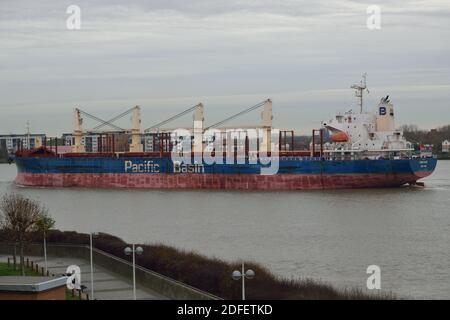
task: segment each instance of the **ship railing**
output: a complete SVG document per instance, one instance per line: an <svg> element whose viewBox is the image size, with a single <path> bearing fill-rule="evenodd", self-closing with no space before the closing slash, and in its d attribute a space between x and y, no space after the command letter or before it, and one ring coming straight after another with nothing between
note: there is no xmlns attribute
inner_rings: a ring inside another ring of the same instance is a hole
<svg viewBox="0 0 450 320"><path fill-rule="evenodd" d="M404 148L406 149L391 149L369 150L352 149L334 150L326 150L324 151L329 159L334 160L352 160L385 159L389 159L393 160L402 159L409 159L413 158L413 153L414 149Z"/></svg>
<svg viewBox="0 0 450 320"><path fill-rule="evenodd" d="M275 156L283 157L287 156L290 157L295 156L300 157L311 156L311 150L295 150L293 151L263 152L231 152L231 154L226 152L218 153L213 152L195 153L194 152L190 153L190 157L204 157L208 156L215 157L216 155L225 158L229 156L236 158L263 158ZM112 153L96 152L85 152L81 153L70 153L60 154L57 156L64 157L109 157L113 158L134 157L171 157L173 154L170 152L116 152ZM319 156L320 152L316 151L314 156ZM183 153L174 153L182 157ZM57 155L49 155L55 157Z"/></svg>

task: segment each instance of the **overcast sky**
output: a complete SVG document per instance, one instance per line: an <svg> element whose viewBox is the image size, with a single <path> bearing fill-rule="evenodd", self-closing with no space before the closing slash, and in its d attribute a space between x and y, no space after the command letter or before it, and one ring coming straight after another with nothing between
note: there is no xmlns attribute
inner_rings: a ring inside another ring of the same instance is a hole
<svg viewBox="0 0 450 320"><path fill-rule="evenodd" d="M373 108L382 95L389 94L396 108L397 124L415 123L425 129L450 123L450 0L390 0L368 1L330 0L221 0L166 0L146 1L142 0L36 1L2 0L0 8L0 133L23 132L29 120L33 132L46 132L53 135L72 131L72 109L77 106L102 118L109 118L135 105L142 105L143 126L147 127L201 101L205 104L206 124L210 124L270 97L274 103L274 127L293 128L305 134L338 111L345 111L355 106L354 92L348 87L359 80L362 73L367 71L370 93L367 97L366 109ZM368 30L366 8L372 4L381 6L381 30ZM67 7L73 4L81 8L81 30L66 29ZM228 125L256 124L260 122L260 112L253 113ZM192 117L187 116L170 126L191 126ZM127 118L118 124L125 127L131 127ZM86 120L86 128L94 127L95 123Z"/></svg>

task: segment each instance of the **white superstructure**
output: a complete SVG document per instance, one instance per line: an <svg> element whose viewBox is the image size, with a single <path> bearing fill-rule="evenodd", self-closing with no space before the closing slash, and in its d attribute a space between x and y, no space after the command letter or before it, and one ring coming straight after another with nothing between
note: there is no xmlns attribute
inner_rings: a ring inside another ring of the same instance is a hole
<svg viewBox="0 0 450 320"><path fill-rule="evenodd" d="M331 155L349 153L369 158L390 157L410 157L411 150L413 151L411 143L404 138L403 132L395 129L395 120L394 107L387 96L381 99L375 110L366 112L363 108L363 93L366 88L365 74L360 84L351 87L356 90L356 96L358 99L360 110L356 112L352 110L344 113L338 113L334 118L327 121L323 121L322 125L331 132L331 144L327 144L325 152Z"/></svg>

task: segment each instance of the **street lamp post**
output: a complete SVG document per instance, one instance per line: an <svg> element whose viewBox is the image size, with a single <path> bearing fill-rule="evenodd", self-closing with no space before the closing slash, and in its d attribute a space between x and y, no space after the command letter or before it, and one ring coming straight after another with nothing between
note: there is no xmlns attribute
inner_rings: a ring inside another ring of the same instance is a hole
<svg viewBox="0 0 450 320"><path fill-rule="evenodd" d="M255 275L255 273L253 270L249 269L246 271L245 272L244 262L242 262L242 271L235 270L232 274L232 279L235 280L242 280L242 300L245 300L245 279L253 279Z"/></svg>
<svg viewBox="0 0 450 320"><path fill-rule="evenodd" d="M94 277L93 258L93 237L98 235L98 233L96 232L91 232L90 235L90 270L91 278L90 276L91 288L91 300L94 300Z"/></svg>
<svg viewBox="0 0 450 320"><path fill-rule="evenodd" d="M134 300L137 300L136 291L136 277L135 266L136 266L135 262L136 258L136 254L140 256L143 252L143 248L139 246L135 248L135 244L132 244L132 248L128 247L127 246L124 250L124 253L127 255L131 255L132 253L133 272L133 296Z"/></svg>
<svg viewBox="0 0 450 320"><path fill-rule="evenodd" d="M46 237L45 230L44 232L44 253L45 269L46 274L48 270L47 254L47 250Z"/></svg>

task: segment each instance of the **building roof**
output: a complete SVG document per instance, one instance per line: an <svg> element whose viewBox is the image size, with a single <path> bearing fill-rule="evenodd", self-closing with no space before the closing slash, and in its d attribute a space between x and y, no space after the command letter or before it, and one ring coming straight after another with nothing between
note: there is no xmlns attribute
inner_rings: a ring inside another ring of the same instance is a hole
<svg viewBox="0 0 450 320"><path fill-rule="evenodd" d="M36 292L40 292L64 286L66 287L67 277L57 277L59 278L52 277L30 276L0 276L0 292L5 291Z"/></svg>
<svg viewBox="0 0 450 320"><path fill-rule="evenodd" d="M31 137L43 137L47 136L45 134L35 133L30 133L29 135L26 133L24 134L0 134L0 138L25 138L29 136Z"/></svg>

